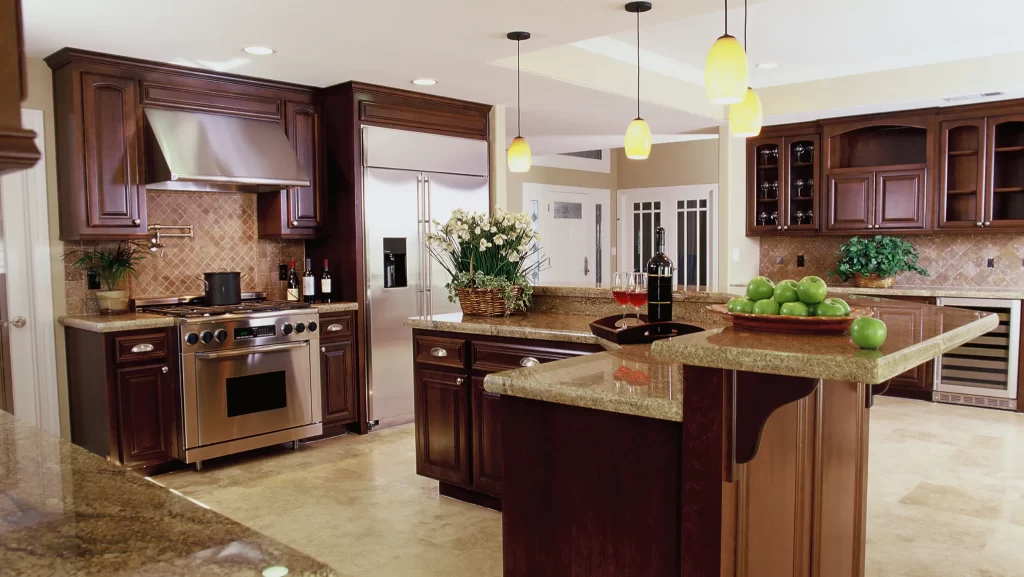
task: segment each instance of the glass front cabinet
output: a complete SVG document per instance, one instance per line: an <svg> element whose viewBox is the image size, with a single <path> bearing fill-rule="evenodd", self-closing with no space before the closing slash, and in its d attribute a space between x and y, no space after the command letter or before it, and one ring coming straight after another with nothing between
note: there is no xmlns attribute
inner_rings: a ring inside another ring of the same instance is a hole
<svg viewBox="0 0 1024 577"><path fill-rule="evenodd" d="M748 141L747 159L748 165L748 199L747 230L749 235L784 234L819 231L820 171L820 136L815 134L756 138Z"/></svg>

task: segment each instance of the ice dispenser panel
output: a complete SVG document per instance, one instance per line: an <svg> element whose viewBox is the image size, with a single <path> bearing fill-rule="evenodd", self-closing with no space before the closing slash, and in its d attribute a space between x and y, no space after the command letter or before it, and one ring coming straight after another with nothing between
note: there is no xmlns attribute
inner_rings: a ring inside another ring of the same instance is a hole
<svg viewBox="0 0 1024 577"><path fill-rule="evenodd" d="M384 284L384 288L396 288L407 287L407 277L406 238L383 238Z"/></svg>

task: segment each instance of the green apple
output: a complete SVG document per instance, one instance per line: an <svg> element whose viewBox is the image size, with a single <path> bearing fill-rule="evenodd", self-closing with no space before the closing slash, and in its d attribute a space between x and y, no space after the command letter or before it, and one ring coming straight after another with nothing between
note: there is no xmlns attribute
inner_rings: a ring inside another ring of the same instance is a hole
<svg viewBox="0 0 1024 577"><path fill-rule="evenodd" d="M753 301L758 301L773 298L775 284L769 279L762 276L758 276L748 282L746 296Z"/></svg>
<svg viewBox="0 0 1024 577"><path fill-rule="evenodd" d="M827 293L827 285L820 277L814 276L807 276L799 281L797 290L798 296L800 301L806 304L814 304L822 302L825 298Z"/></svg>
<svg viewBox="0 0 1024 577"><path fill-rule="evenodd" d="M729 300L727 304L727 309L729 312L751 314L755 302L745 297L736 297Z"/></svg>
<svg viewBox="0 0 1024 577"><path fill-rule="evenodd" d="M811 316L817 316L817 307L819 303L814 303L816 304L809 304L807 305L808 309L808 315Z"/></svg>
<svg viewBox="0 0 1024 577"><path fill-rule="evenodd" d="M797 295L798 283L790 278L786 280L782 281L775 286L773 297L775 301L781 304L793 302L797 302L799 300Z"/></svg>
<svg viewBox="0 0 1024 577"><path fill-rule="evenodd" d="M842 316L848 316L850 313L850 308L847 302L841 298L833 297L834 298L829 298L822 302L825 302L841 306L844 312Z"/></svg>
<svg viewBox="0 0 1024 577"><path fill-rule="evenodd" d="M877 349L883 345L886 339L887 333L887 329L885 323L879 319L871 317L861 317L854 320L850 328L850 334L853 341L856 345L864 349Z"/></svg>
<svg viewBox="0 0 1024 577"><path fill-rule="evenodd" d="M752 311L754 315L778 315L780 310L779 304L772 299L762 299L755 302Z"/></svg>
<svg viewBox="0 0 1024 577"><path fill-rule="evenodd" d="M786 302L780 306L780 315L789 316L800 316L804 317L809 316L808 306L806 304L799 302Z"/></svg>
<svg viewBox="0 0 1024 577"><path fill-rule="evenodd" d="M842 306L836 303L829 302L834 299L826 299L826 300L815 305L815 316L824 317L843 317L847 315Z"/></svg>

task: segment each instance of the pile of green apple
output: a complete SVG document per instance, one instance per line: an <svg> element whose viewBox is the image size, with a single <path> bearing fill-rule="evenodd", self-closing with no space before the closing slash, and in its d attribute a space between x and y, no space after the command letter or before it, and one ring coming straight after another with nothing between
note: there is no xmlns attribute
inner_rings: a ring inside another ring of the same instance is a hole
<svg viewBox="0 0 1024 577"><path fill-rule="evenodd" d="M850 306L842 298L826 298L828 287L821 277L807 276L799 281L785 280L776 284L766 277L757 276L747 284L745 297L737 297L728 301L727 308L729 312L762 315L837 317L844 317L850 314ZM861 317L854 320L850 328L851 338L860 348L878 349L885 341L887 330L883 321L870 317Z"/></svg>

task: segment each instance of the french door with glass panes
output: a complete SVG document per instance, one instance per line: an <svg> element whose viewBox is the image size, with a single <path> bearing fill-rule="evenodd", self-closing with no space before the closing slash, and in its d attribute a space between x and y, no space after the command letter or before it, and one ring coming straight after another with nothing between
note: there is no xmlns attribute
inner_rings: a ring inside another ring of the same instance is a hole
<svg viewBox="0 0 1024 577"><path fill-rule="evenodd" d="M715 224L717 219L717 184L618 190L620 240L617 247L619 270L643 271L654 252L654 231L659 225L666 229L666 252L675 264L673 288L688 290L714 290L717 286L717 233Z"/></svg>

